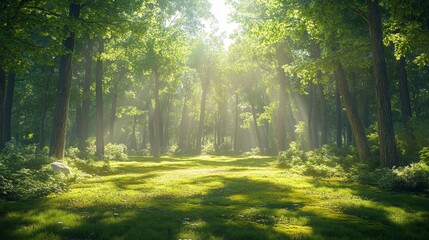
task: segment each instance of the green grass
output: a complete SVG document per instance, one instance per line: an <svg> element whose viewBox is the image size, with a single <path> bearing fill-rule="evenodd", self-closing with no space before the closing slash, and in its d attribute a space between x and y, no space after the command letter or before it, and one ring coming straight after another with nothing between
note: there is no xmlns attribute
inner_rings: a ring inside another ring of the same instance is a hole
<svg viewBox="0 0 429 240"><path fill-rule="evenodd" d="M111 172L74 184L71 191L61 195L51 196L43 199L21 202L0 202L0 239L190 239L195 240L204 239L427 239L429 235L429 196L406 193L385 193L369 186L347 182L343 179L318 179L300 176L274 167L275 159L266 157L204 157L162 158L158 160L141 157L133 157L125 161L111 161Z"/></svg>

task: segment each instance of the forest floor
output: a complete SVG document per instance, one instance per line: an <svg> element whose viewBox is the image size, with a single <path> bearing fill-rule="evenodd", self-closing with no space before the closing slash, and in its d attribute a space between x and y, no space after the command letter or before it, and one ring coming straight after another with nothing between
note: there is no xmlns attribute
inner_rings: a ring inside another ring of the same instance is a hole
<svg viewBox="0 0 429 240"><path fill-rule="evenodd" d="M387 193L368 186L349 182L344 179L318 179L296 175L275 167L275 159L268 157L224 157L203 156L175 158L164 157L159 160L143 157L131 157L127 160L110 162L111 171L73 184L71 191L37 200L0 203L0 239L190 239L195 240L204 239L428 239L429 233L429 196L407 193Z"/></svg>

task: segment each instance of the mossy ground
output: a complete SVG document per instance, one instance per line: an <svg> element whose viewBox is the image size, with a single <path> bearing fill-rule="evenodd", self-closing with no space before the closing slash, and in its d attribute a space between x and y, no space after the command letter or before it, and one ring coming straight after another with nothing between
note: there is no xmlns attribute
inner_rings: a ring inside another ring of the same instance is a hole
<svg viewBox="0 0 429 240"><path fill-rule="evenodd" d="M369 186L351 183L343 179L318 179L300 176L274 167L275 158L265 157L224 157L204 156L178 158L164 157L158 160L144 157L133 157L125 161L111 161L111 172L103 175L94 177L73 185L70 192L37 200L0 203L0 239L199 239L429 239L429 196L407 193L385 193Z"/></svg>

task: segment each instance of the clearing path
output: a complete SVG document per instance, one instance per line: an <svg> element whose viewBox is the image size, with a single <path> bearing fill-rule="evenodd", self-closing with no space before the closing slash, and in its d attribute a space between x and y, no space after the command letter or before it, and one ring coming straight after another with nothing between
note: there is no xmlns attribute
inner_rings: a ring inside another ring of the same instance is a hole
<svg viewBox="0 0 429 240"><path fill-rule="evenodd" d="M267 157L219 157L204 156L175 158L164 157L159 160L143 157L132 157L128 160L110 162L110 171L74 184L70 192L42 199L23 202L0 202L0 239L199 239L426 239L429 235L429 197L422 195L415 195L408 193L385 193L369 186L351 183L343 179L317 179L296 175L274 167L275 159Z"/></svg>

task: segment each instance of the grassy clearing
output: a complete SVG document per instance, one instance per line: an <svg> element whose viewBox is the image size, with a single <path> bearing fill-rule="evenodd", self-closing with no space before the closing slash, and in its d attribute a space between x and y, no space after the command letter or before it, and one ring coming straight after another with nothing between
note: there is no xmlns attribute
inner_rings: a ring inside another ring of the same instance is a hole
<svg viewBox="0 0 429 240"><path fill-rule="evenodd" d="M428 196L405 193L386 193L365 185L350 183L342 179L317 179L296 175L272 166L275 159L266 157L217 157L205 156L201 157L172 158L164 157L159 160L141 157L133 157L126 161L111 161L112 172L101 176L96 176L83 182L74 184L71 191L61 195L25 202L0 202L0 239L209 239L426 239L429 235L429 200Z"/></svg>

